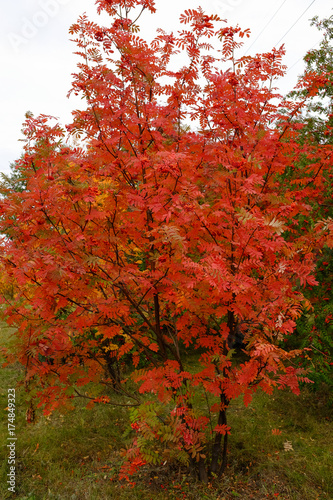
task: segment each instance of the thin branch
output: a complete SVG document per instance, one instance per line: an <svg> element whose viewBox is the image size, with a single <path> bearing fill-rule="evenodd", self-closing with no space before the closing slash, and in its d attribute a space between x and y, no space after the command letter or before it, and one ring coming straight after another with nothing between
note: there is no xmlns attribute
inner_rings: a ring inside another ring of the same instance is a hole
<svg viewBox="0 0 333 500"><path fill-rule="evenodd" d="M142 403L131 404L121 403L117 403L109 401L110 402L106 401L102 403L104 404L108 404L112 406L129 407L135 407L140 405ZM74 390L77 395L77 397L81 397L86 399L93 400L93 402L96 398L88 396L84 394L79 393L75 387Z"/></svg>

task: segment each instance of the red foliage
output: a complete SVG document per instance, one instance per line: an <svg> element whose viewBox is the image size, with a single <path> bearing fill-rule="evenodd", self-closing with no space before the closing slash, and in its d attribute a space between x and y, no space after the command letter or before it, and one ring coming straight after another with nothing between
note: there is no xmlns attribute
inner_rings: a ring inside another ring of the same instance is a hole
<svg viewBox="0 0 333 500"><path fill-rule="evenodd" d="M224 415L231 399L243 395L247 405L258 386L270 394L273 387L288 387L298 393L298 371L289 364L295 353L283 350L281 340L292 331L305 303L300 285L314 284L312 251L316 238L309 233L293 239L293 225L298 214L308 214L311 208L303 201L307 195L320 200L323 173L328 166L331 147L297 143L299 125L293 122L304 104L282 99L271 84L285 71L281 61L283 49L238 60L234 54L246 32L236 28L219 28L220 18L205 15L202 10L187 10L180 21L189 25L188 31L167 35L161 30L150 46L138 36L127 14L135 6L155 11L153 0L126 0L126 17L116 17L109 27L99 27L83 16L71 28L82 60L71 91L86 98L87 109L73 111L74 120L65 131L45 117L27 117L24 130L26 138L25 154L16 164L26 179L25 191L8 190L0 202L3 264L18 285L17 295L7 306L6 314L18 327L17 357L27 368L27 383L37 384L39 403L48 411L79 392L78 388L93 381L114 387L135 405L141 405L140 393L153 393L163 404L164 431L158 418L146 415L145 427L135 424L139 435L171 444L170 448L186 451L198 464L201 478L206 479L202 467L210 437L210 421L217 413L217 422L212 424L215 451L229 431ZM147 461L141 439L128 453L132 463L122 471L125 477ZM205 417L191 403L193 391L207 392L214 402ZM242 334L245 362L238 364L230 347L234 337ZM280 182L283 175L307 156L309 162L295 173L292 186ZM129 394L121 370L121 362L139 386L138 394ZM173 69L169 63L180 48L189 60L183 68ZM98 0L97 5L114 16L122 1ZM188 352L200 351L199 364L194 371L188 365ZM315 76L308 75L304 83L312 96L317 85ZM216 37L221 51L217 55L204 39ZM91 395L90 402L113 403L107 397ZM234 70L222 69L231 59Z"/></svg>

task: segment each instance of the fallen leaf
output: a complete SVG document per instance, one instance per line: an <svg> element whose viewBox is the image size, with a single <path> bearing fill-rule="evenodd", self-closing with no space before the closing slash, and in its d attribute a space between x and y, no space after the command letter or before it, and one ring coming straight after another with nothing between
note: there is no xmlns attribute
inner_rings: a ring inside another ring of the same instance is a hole
<svg viewBox="0 0 333 500"><path fill-rule="evenodd" d="M292 442L290 441L285 441L283 444L285 452L286 451L294 451L292 444Z"/></svg>

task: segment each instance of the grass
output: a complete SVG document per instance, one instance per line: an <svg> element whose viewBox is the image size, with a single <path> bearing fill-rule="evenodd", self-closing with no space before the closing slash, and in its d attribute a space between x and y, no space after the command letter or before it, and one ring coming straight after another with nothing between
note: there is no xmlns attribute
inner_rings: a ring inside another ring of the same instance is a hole
<svg viewBox="0 0 333 500"><path fill-rule="evenodd" d="M301 499L333 498L332 456L333 446L332 427L332 415L322 401L305 389L300 397L287 392L276 391L273 397L260 393L255 397L252 404L246 409L237 401L234 406L230 416L230 421L233 431L233 436L231 440L230 453L231 460L229 472L233 471L238 478L261 485L259 492L279 493L280 498ZM278 435L272 433L272 429L277 429L282 433ZM292 449L288 450L288 442Z"/></svg>
<svg viewBox="0 0 333 500"><path fill-rule="evenodd" d="M84 401L77 399L75 411L65 413L55 412L49 419L40 415L35 424L27 424L25 418L25 393L23 388L17 388L16 413L17 457L16 494L7 491L7 411L7 389L15 386L20 376L20 365L0 369L0 397L2 416L0 425L1 453L1 469L0 499L47 500L134 500L167 499L212 500L249 499L320 500L333 498L333 453L332 412L325 404L325 395L313 395L306 387L300 397L287 392L278 391L271 397L258 391L249 407L245 408L240 398L234 401L229 412L229 423L232 427L227 471L220 480L214 480L208 485L200 484L182 468L167 464L143 469L132 479L132 483L118 481L117 476L121 461L118 451L129 443L133 435L128 429L126 410L102 405L86 411ZM10 329L3 327L0 331L0 343L8 342ZM273 434L272 429L278 429L278 433Z"/></svg>

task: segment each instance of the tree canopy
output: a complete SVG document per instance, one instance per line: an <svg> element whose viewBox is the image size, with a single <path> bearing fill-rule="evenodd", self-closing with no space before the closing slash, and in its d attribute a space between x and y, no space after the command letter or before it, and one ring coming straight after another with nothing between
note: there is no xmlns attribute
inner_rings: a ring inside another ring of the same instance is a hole
<svg viewBox="0 0 333 500"><path fill-rule="evenodd" d="M15 163L25 179L25 190L5 186L0 204L1 260L6 275L17 284L15 297L4 296L8 321L18 326L16 349L13 356L26 367L26 385L46 413L63 403L70 406L73 396L87 397L90 405L99 402L131 407L132 428L137 431L121 473L124 478L145 463L154 463L162 458L194 464L202 481L226 467L227 409L232 400L242 395L247 405L258 388L270 394L275 386L299 393L298 381L307 380L303 369L292 362L299 352L285 349L284 339L294 331L297 319L310 304L302 292L306 285L314 286L314 255L329 222L322 220L317 230L298 231L300 219L311 216L310 198L319 204L331 165L332 144L312 141L309 135L298 141L304 125L298 118L310 97L315 96L326 74L307 73L297 86L304 93L296 99L280 97L274 84L284 74L283 48L251 57L236 57L247 30L228 26L216 15L208 15L201 9L189 9L179 18L185 29L173 34L160 30L150 45L140 36L136 9L155 11L153 0L98 0L97 7L110 15L109 26L98 26L84 15L70 28L81 60L70 91L85 98L86 109L73 111L73 122L64 129L49 117L28 115L24 128L26 142L24 156ZM175 60L179 51L187 57L187 64L177 68ZM242 337L242 356L232 347L236 336Z"/></svg>

